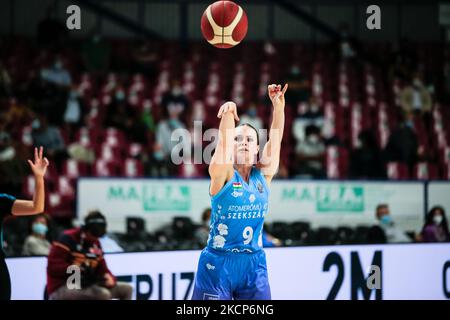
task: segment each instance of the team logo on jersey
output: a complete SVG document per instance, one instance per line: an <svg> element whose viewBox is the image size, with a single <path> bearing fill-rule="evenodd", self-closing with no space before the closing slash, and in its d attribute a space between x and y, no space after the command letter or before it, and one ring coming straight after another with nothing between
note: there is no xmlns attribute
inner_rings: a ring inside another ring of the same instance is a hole
<svg viewBox="0 0 450 320"><path fill-rule="evenodd" d="M249 200L252 204L254 202L256 198L254 194L252 194L249 196Z"/></svg>
<svg viewBox="0 0 450 320"><path fill-rule="evenodd" d="M264 189L263 191L263 187L261 183L259 182L258 181L257 188L260 193L263 193Z"/></svg>

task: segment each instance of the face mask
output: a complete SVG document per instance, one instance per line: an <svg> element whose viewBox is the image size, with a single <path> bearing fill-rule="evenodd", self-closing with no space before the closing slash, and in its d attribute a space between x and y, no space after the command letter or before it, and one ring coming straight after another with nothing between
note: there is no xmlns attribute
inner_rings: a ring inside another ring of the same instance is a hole
<svg viewBox="0 0 450 320"><path fill-rule="evenodd" d="M182 92L181 87L177 87L179 86L175 87L172 89L172 94L176 96L180 95Z"/></svg>
<svg viewBox="0 0 450 320"><path fill-rule="evenodd" d="M32 129L39 129L40 127L40 121L38 119L34 119L36 120L33 120L32 125L31 123Z"/></svg>
<svg viewBox="0 0 450 320"><path fill-rule="evenodd" d="M417 88L420 88L422 84L421 80L417 79L413 81L413 86Z"/></svg>
<svg viewBox="0 0 450 320"><path fill-rule="evenodd" d="M441 215L436 215L433 217L433 221L435 225L439 225L441 224L443 220L443 216Z"/></svg>
<svg viewBox="0 0 450 320"><path fill-rule="evenodd" d="M70 94L70 98L72 99L76 99L78 97L78 93L75 91L71 91Z"/></svg>
<svg viewBox="0 0 450 320"><path fill-rule="evenodd" d="M177 119L169 119L169 126L172 128L177 128L179 127L179 123Z"/></svg>
<svg viewBox="0 0 450 320"><path fill-rule="evenodd" d="M319 111L319 107L316 105L314 104L310 106L310 111L313 113L315 113Z"/></svg>
<svg viewBox="0 0 450 320"><path fill-rule="evenodd" d="M32 230L33 232L39 235L45 235L47 233L48 229L48 228L45 224L39 223L35 223L34 225L33 223Z"/></svg>
<svg viewBox="0 0 450 320"><path fill-rule="evenodd" d="M300 69L298 67L294 67L291 69L291 73L294 75L298 75L300 73Z"/></svg>
<svg viewBox="0 0 450 320"><path fill-rule="evenodd" d="M55 61L54 68L57 69L62 69L62 62L61 61L57 61L56 63Z"/></svg>
<svg viewBox="0 0 450 320"><path fill-rule="evenodd" d="M255 109L249 109L248 112L248 116L252 117L256 117L257 113Z"/></svg>
<svg viewBox="0 0 450 320"><path fill-rule="evenodd" d="M380 220L383 225L391 225L392 223L392 219L390 215L386 214L385 215L384 214Z"/></svg>
<svg viewBox="0 0 450 320"><path fill-rule="evenodd" d="M154 158L158 161L164 160L163 159L164 157L162 152L160 151L155 151L153 155L154 155Z"/></svg>
<svg viewBox="0 0 450 320"><path fill-rule="evenodd" d="M413 129L414 129L414 125L413 121L409 121L411 120L405 122L405 126L410 128Z"/></svg>
<svg viewBox="0 0 450 320"><path fill-rule="evenodd" d="M125 99L125 93L122 91L118 91L116 94L116 99L121 101Z"/></svg>
<svg viewBox="0 0 450 320"><path fill-rule="evenodd" d="M313 144L315 144L319 142L319 137L316 135L311 135L308 137L308 141Z"/></svg>

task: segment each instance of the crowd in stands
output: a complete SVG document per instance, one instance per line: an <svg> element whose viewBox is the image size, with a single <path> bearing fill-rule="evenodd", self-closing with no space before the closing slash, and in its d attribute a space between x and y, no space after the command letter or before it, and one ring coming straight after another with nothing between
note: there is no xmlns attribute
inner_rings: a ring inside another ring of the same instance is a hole
<svg viewBox="0 0 450 320"><path fill-rule="evenodd" d="M76 180L79 176L172 177L190 178L207 177L207 164L175 164L169 159L175 142L171 140L172 131L183 128L186 134L194 131L194 121L201 121L203 130L217 127L216 110L223 100L236 101L242 122L247 122L259 129L269 128L271 111L266 92L268 83L289 83L286 112L286 125L278 179L387 179L394 180L417 179L450 179L450 50L441 44L415 44L405 41L396 46L385 44L366 44L367 51L381 58L375 63L360 59L345 44L340 51L328 44L274 43L245 42L231 51L216 50L202 43L193 42L186 48L175 42L136 41L129 39L106 39L96 33L90 39L66 41L63 33L51 37L0 39L0 185L0 189L12 194L30 196L34 185L25 165L33 146L44 146L51 163L47 180L47 212L55 222L63 219L65 227L73 217ZM44 217L32 225L33 234L25 242L24 253L37 248L41 254L46 246L42 233L47 223ZM329 231L318 230L305 238L291 239L279 236L275 222L268 231L285 244L287 240L323 243L321 236ZM157 235L150 235L147 247L161 248ZM207 145L205 141L181 139L190 143L186 149ZM387 241L399 233L386 229ZM338 242L339 231L335 229L330 237ZM431 231L423 233L423 240L432 238ZM434 237L439 240L445 237L439 231ZM351 241L359 242L356 230ZM12 248L16 255L20 248ZM42 24L43 31L50 27Z"/></svg>

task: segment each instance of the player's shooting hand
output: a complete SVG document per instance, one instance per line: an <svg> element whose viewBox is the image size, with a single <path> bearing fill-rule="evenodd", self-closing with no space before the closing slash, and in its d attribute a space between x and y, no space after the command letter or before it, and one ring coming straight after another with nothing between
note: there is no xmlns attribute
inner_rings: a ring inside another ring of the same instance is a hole
<svg viewBox="0 0 450 320"><path fill-rule="evenodd" d="M276 85L274 84L268 85L268 94L271 101L275 109L276 108L284 108L285 104L285 99L284 95L287 90L288 86L287 82L281 91L281 85Z"/></svg>
<svg viewBox="0 0 450 320"><path fill-rule="evenodd" d="M235 120L239 122L239 118L237 112L237 107L235 103L233 102L225 102L220 108L218 113L217 116L218 118L222 118L223 114L230 112L233 114Z"/></svg>

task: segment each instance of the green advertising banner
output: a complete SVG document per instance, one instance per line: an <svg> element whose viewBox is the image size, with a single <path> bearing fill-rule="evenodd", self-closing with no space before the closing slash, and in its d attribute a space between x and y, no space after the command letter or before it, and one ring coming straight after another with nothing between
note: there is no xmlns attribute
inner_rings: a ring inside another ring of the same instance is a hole
<svg viewBox="0 0 450 320"><path fill-rule="evenodd" d="M266 221L309 221L313 227L324 226L336 227L341 226L371 225L375 223L375 209L378 204L385 203L389 205L395 222L406 230L419 230L423 224L424 204L424 184L420 182L403 183L399 182L382 182L310 181L291 180L287 181L275 181L271 184L269 210ZM99 209L107 216L110 230L124 232L126 216L142 217L147 221L147 230L153 230L170 223L175 216L188 216L195 222L200 222L201 214L204 209L210 206L209 189L209 180L167 179L121 179L83 178L78 181L77 200L77 209L78 217L82 218L88 210Z"/></svg>

